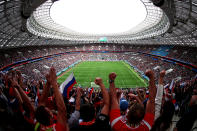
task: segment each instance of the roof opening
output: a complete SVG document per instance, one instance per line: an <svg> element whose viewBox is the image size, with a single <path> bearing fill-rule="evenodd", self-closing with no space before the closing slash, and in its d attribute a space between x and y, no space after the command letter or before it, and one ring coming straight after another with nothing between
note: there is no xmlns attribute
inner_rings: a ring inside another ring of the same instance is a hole
<svg viewBox="0 0 197 131"><path fill-rule="evenodd" d="M140 1L142 0L62 0L55 2L52 6L50 12L51 17L56 23L61 25L73 31L81 33L98 35L101 34L112 34L126 32L130 30L134 27L142 22L145 18L147 13L144 4Z"/></svg>

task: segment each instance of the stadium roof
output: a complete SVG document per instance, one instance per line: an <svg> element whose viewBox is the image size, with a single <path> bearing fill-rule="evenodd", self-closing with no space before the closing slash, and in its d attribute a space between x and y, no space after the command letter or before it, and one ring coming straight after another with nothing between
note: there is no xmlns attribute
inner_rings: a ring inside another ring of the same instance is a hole
<svg viewBox="0 0 197 131"><path fill-rule="evenodd" d="M59 24L69 29L73 30L74 33L78 32L91 35L93 34L96 35L101 35L103 36L108 35L112 35L123 32L126 32L130 30L134 27L143 22L146 17L147 13L146 9L143 3L139 0L123 0L125 1L119 0L60 0L52 4L50 10L50 16L53 20L54 22Z"/></svg>
<svg viewBox="0 0 197 131"><path fill-rule="evenodd" d="M50 16L50 9L53 4L52 0L47 0L44 4L37 8L37 10L33 12L33 15L28 19L27 23L27 27L30 32L36 35L52 38L67 40L83 41L87 41L98 42L99 38L102 37L107 37L107 42L112 43L110 42L117 41L126 41L139 39L146 38L162 34L168 30L169 26L169 22L168 18L159 7L154 6L153 3L148 0L141 0L144 4L147 11L147 13L146 17L143 22L142 22L135 27L130 29L128 27L128 31L120 33L102 34L78 33L80 32L73 31L67 28L66 27L56 23L54 21ZM126 4L133 4L130 2L126 2ZM132 14L132 12L129 13ZM110 6L109 9L110 11Z"/></svg>
<svg viewBox="0 0 197 131"><path fill-rule="evenodd" d="M106 43L129 44L168 44L180 45L197 46L197 0L157 0L158 3L154 3L149 0L141 0L146 8L147 14L145 19L139 24L133 28L128 29L127 31L112 33L102 34L104 33L96 33L78 32L61 25L55 23L50 14L50 10L53 4L57 0L0 0L0 48L8 48L28 46L51 45L61 45L99 43Z"/></svg>

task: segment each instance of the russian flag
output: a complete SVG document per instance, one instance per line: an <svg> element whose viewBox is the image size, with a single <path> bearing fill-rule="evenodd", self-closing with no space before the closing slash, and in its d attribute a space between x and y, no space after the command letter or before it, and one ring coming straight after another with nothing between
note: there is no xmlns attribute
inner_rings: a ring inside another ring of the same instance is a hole
<svg viewBox="0 0 197 131"><path fill-rule="evenodd" d="M94 90L94 88L90 88L88 89L89 93L89 97L88 95L89 98L92 94Z"/></svg>
<svg viewBox="0 0 197 131"><path fill-rule="evenodd" d="M69 98L69 93L72 88L75 84L77 84L76 80L75 80L73 72L68 76L68 77L60 86L60 91L63 95L65 97Z"/></svg>

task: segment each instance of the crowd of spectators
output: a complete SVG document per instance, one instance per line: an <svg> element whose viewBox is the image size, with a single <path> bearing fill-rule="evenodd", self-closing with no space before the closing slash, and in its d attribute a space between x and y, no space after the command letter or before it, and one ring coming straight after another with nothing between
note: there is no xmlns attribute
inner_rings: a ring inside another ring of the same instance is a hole
<svg viewBox="0 0 197 131"><path fill-rule="evenodd" d="M44 79L45 74L49 69L49 67L55 67L58 72L62 70L73 63L79 60L86 61L101 61L99 60L107 61L122 60L126 60L141 71L145 72L147 68L154 70L154 68L158 66L155 70L158 75L159 70L166 70L173 69L172 73L168 73L168 79L166 79L165 84L169 83L174 79L178 78L185 79L191 79L195 74L195 72L184 67L170 63L164 62L163 60L149 57L136 52L140 52L138 51L149 53L159 48L159 46L155 46L123 45L99 45L85 45L71 46L65 47L67 46L53 47L40 47L40 50L36 47L5 50L0 52L0 67L2 67L15 62L28 59L33 58L67 52L78 51L108 50L111 51L132 51L129 53L90 53L70 54L66 54L62 55L48 59L43 59L43 60L16 67L17 69L22 71L22 75L28 78L39 80L40 78ZM168 49L169 53L167 57L183 60L195 64L196 60L196 48L182 47L175 47Z"/></svg>
<svg viewBox="0 0 197 131"><path fill-rule="evenodd" d="M148 88L123 89L125 90L115 88L115 83L116 73L109 73L109 81L110 85L108 89L104 85L101 78L95 78L95 82L100 88L90 93L88 88L84 88L74 87L70 92L68 97L64 98L60 92L55 69L52 67L46 75L46 82L42 81L43 80L37 81L35 80L31 82L24 80L20 71L10 71L7 73L1 73L0 76L0 129L4 131L25 130L70 130L111 130L115 131L130 130L139 130L164 131L172 129L180 131L196 130L197 106L197 76L194 77L188 81L179 81L173 84L173 86L164 86L164 82L167 77L165 70L161 71L159 74L158 82L155 81L156 73L151 70L147 70L145 74L149 79L149 84ZM174 127L171 121L176 114L180 118Z"/></svg>
<svg viewBox="0 0 197 131"><path fill-rule="evenodd" d="M0 53L0 60L1 58L0 64L0 68L7 65L18 61L25 60L29 58L33 58L37 57L50 55L54 54L59 53L74 51L91 51L95 50L106 51L124 51L141 52L150 53L155 50L156 50L161 46L157 45L131 45L114 45L104 44L98 45L100 44L96 44L94 45L85 45L67 46L63 46L47 47L43 46L39 47L27 47L23 48L11 49L1 50ZM197 56L196 51L196 47L188 47L174 46L168 50L168 54L166 57L174 58L180 60L188 62L194 64L194 65L197 64L196 61Z"/></svg>
<svg viewBox="0 0 197 131"><path fill-rule="evenodd" d="M196 62L197 56L197 48L195 47L196 48L184 47L179 47L177 46L176 48L176 46L172 49L171 50L167 56L173 58L183 61L188 62L192 64L197 65L197 60Z"/></svg>
<svg viewBox="0 0 197 131"><path fill-rule="evenodd" d="M110 130L116 131L133 130L139 131L143 130L160 131L168 131L172 130L183 131L196 130L197 126L197 79L196 72L175 64L165 62L161 59L158 59L137 53L139 51L149 53L153 50L157 50L157 46L140 46L118 45L78 45L80 46L58 47L44 47L40 49L34 48L22 48L15 51L12 50L0 52L0 67L19 61L35 57L51 55L58 53L77 51L110 50L108 51L132 51L128 53L76 53L66 54L19 66L8 72L0 72L0 130L6 131L23 130L32 130L36 131L41 130ZM101 78L95 78L95 82L101 89L95 89L90 93L89 88L83 88L75 87L71 90L68 98L63 97L59 90L56 73L78 60L87 61L103 61L126 60L145 74L149 79L149 84L148 88L143 87L128 89L119 89L115 88L115 83L116 73L109 74L109 79L110 87L106 88L103 83ZM175 58L196 64L195 48L188 49L173 47L167 57ZM175 116L179 117L174 124L173 121ZM173 71L167 73L168 69L173 69ZM191 55L192 51L195 54Z"/></svg>
<svg viewBox="0 0 197 131"><path fill-rule="evenodd" d="M16 67L19 70L21 70L22 74L25 78L33 79L37 80L41 78L44 79L45 73L50 69L48 68L52 66L56 68L57 72L61 71L68 66L75 62L79 60L86 61L100 61L100 60L104 61L125 60L132 64L132 65L136 67L141 71L145 72L147 68L148 69L152 69L156 68L155 71L158 75L159 70L166 70L173 69L172 73L169 73L165 83L166 84L170 83L174 79L180 78L183 79L191 79L196 73L193 71L185 68L185 67L165 62L163 60L150 57L144 55L137 52L143 52L150 53L155 50L156 50L161 46L155 46L123 45L99 45L80 45L74 46L44 47L36 48L38 47L24 48L4 50L0 52L0 67L2 67L15 62L28 59L33 58L67 52L78 51L88 51L99 50L104 51L102 50L111 51L132 51L129 53L85 53L85 52L78 54L66 54L55 57L48 59L43 59L43 60ZM182 47L175 47L170 48L167 57L183 60L190 63L195 64L196 60L196 48Z"/></svg>
<svg viewBox="0 0 197 131"><path fill-rule="evenodd" d="M130 55L125 55L125 60L129 61L129 62L140 70L144 72L147 70L145 69L151 69L158 73L161 70L166 70L172 69L172 72L167 75L168 76L165 81L164 83L166 84L170 83L173 79L179 79L177 78L186 79L190 79L196 75L196 72L193 71L182 66L179 66L179 65L166 62L163 61L163 60L147 56L140 54L136 56L136 54L128 54Z"/></svg>
<svg viewBox="0 0 197 131"><path fill-rule="evenodd" d="M48 72L49 68L53 66L54 67L55 67L57 72L61 71L81 58L79 54L71 54L69 55L64 55L52 58L47 59L43 59L43 60L32 63L31 63L17 67L17 70L21 70L22 74L26 76L27 78L32 79L39 80L40 78L44 80L46 72Z"/></svg>

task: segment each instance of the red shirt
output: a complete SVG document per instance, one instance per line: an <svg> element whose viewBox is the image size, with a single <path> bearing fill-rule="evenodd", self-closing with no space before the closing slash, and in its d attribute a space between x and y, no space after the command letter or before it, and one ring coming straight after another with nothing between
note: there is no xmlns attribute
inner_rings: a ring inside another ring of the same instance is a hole
<svg viewBox="0 0 197 131"><path fill-rule="evenodd" d="M53 124L49 126L41 126L40 124L38 125L39 129L37 128L33 129L36 131L67 131L67 128L61 124L59 123L55 123L57 124Z"/></svg>
<svg viewBox="0 0 197 131"><path fill-rule="evenodd" d="M144 118L141 122L140 125L139 125L136 127L130 127L130 126L126 124L124 120L122 120L122 117L120 113L120 109L113 109L115 110L111 110L110 113L110 120L111 126L113 130L114 131L121 131L119 130L124 131L149 131L151 128L154 122L154 114L148 113L145 114Z"/></svg>

